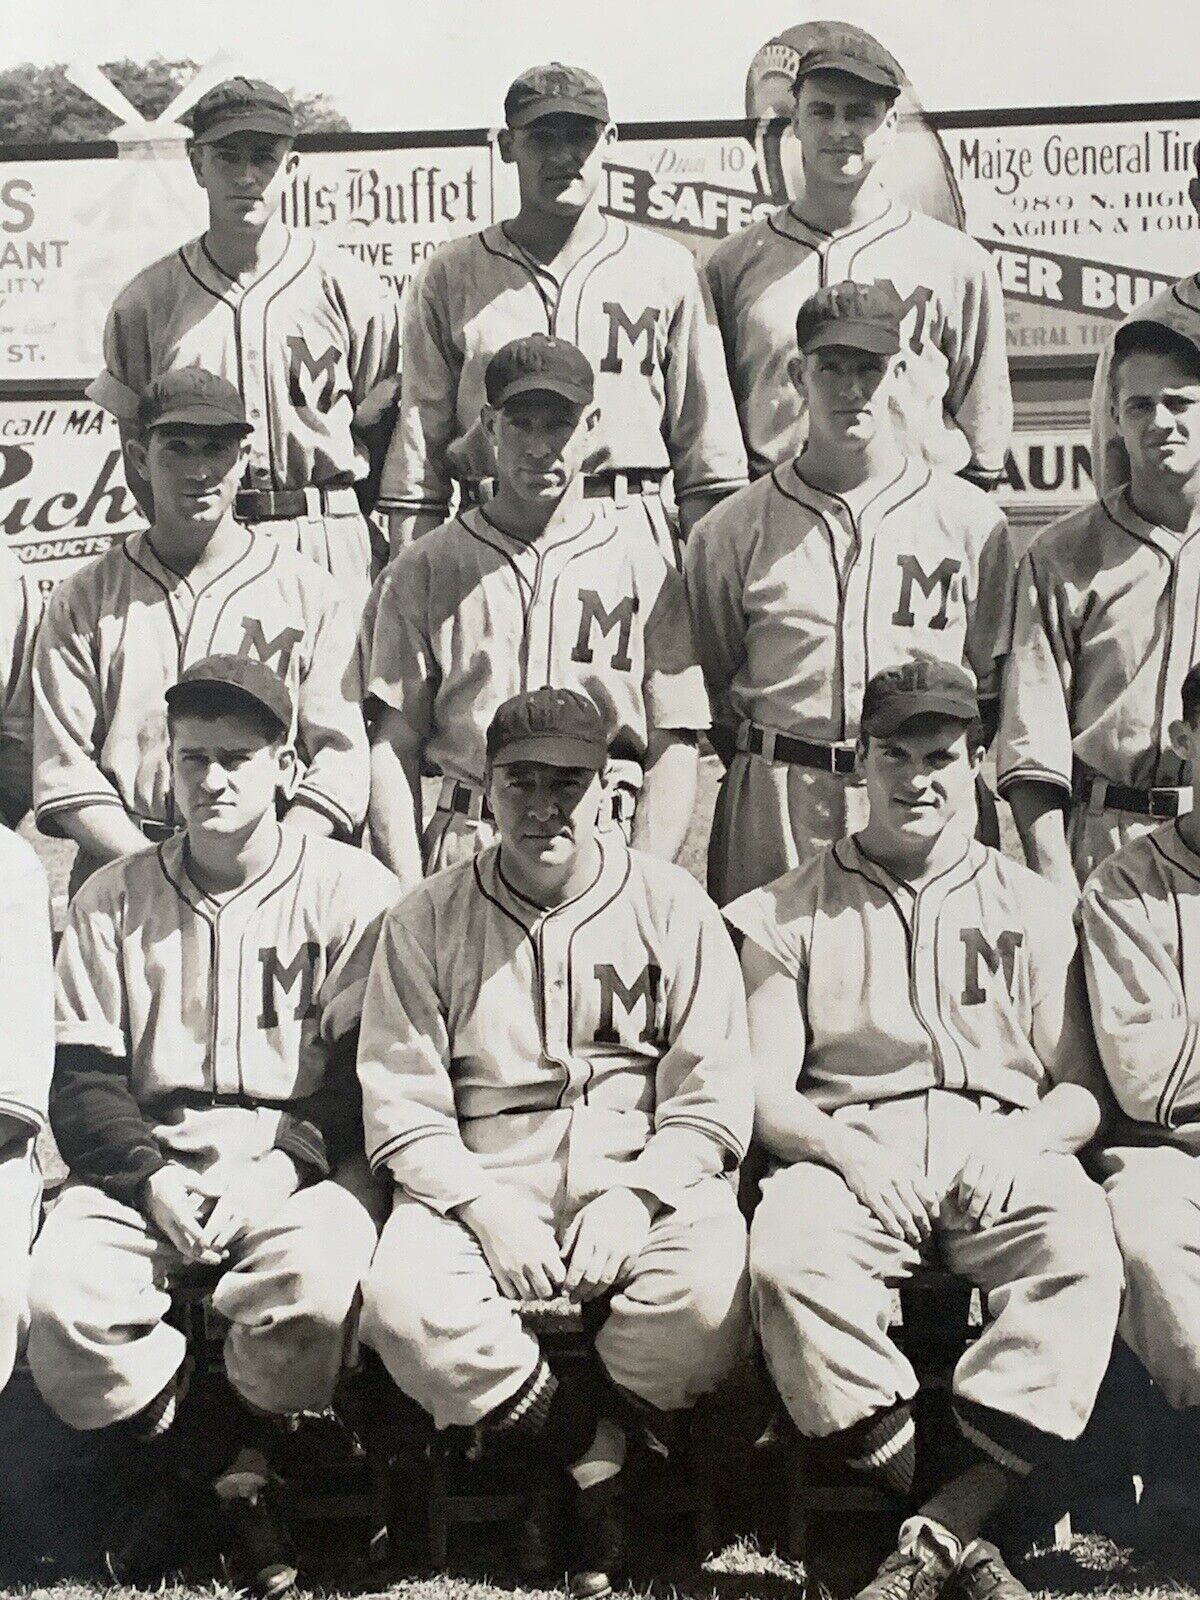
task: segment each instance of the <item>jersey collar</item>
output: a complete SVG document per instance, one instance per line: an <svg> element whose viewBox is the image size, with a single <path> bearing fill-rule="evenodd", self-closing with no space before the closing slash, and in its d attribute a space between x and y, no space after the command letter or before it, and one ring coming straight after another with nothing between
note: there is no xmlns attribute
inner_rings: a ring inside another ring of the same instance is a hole
<svg viewBox="0 0 1200 1600"><path fill-rule="evenodd" d="M474 865L476 882L482 893L531 935L551 922L561 931L570 934L589 921L613 899L627 881L630 870L629 853L620 835L607 829L598 836L601 857L598 871L591 884L572 900L550 909L535 905L512 886L501 870L500 843L491 845L476 857Z"/></svg>
<svg viewBox="0 0 1200 1600"><path fill-rule="evenodd" d="M1182 306L1193 312L1200 313L1200 273L1179 280L1172 288L1172 295Z"/></svg>
<svg viewBox="0 0 1200 1600"><path fill-rule="evenodd" d="M251 282L244 284L228 276L209 253L201 236L184 245L178 253L188 273L214 297L236 307L243 299L284 276L292 276L310 260L315 250L315 240L309 236L288 230L284 247L278 258L264 267Z"/></svg>
<svg viewBox="0 0 1200 1600"><path fill-rule="evenodd" d="M272 861L264 871L231 894L217 901L197 886L188 872L187 833L183 831L162 843L157 851L162 872L181 899L197 914L212 923L232 912L236 918L254 911L300 870L304 858L305 838L299 831L279 826L276 850Z"/></svg>
<svg viewBox="0 0 1200 1600"><path fill-rule="evenodd" d="M916 889L905 880L898 877L862 850L857 835L850 835L836 842L833 847L834 858L844 870L864 877L884 891L909 921L909 910L920 900L933 899L939 901L975 876L986 865L989 848L973 838L968 841L961 855L951 865Z"/></svg>
<svg viewBox="0 0 1200 1600"><path fill-rule="evenodd" d="M887 221L893 224L902 220L905 209L892 199L884 197L879 210L868 217L844 229L830 232L806 221L796 208L800 201L785 206L768 218L768 225L776 234L813 249L821 249L836 241L846 240L856 235L870 233Z"/></svg>
<svg viewBox="0 0 1200 1600"><path fill-rule="evenodd" d="M1200 542L1200 527L1187 534L1181 535L1147 521L1135 509L1129 494L1129 485L1123 485L1118 489L1102 499L1099 504L1108 519L1132 537L1143 543L1151 545L1173 562L1184 549Z"/></svg>
<svg viewBox="0 0 1200 1600"><path fill-rule="evenodd" d="M850 502L841 496L822 489L811 483L803 476L799 457L773 470L772 477L777 489L788 498L818 510L832 509L835 514L856 525L868 520L878 521L926 485L932 475L925 462L905 456L898 472L889 478L881 480L875 493L852 512Z"/></svg>
<svg viewBox="0 0 1200 1600"><path fill-rule="evenodd" d="M484 229L481 236L485 247L492 253L514 262L536 276L544 276L561 284L572 270L593 254L603 249L617 230L622 230L622 238L627 231L627 225L598 211L571 231L558 254L550 262L543 262L524 251L508 234L503 221Z"/></svg>

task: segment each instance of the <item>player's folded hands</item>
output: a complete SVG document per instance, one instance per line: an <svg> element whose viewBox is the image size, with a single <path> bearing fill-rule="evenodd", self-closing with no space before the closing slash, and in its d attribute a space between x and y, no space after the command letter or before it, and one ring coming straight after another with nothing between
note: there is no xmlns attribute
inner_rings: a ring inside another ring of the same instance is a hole
<svg viewBox="0 0 1200 1600"><path fill-rule="evenodd" d="M564 1237L563 1252L568 1266L563 1290L573 1299L584 1300L596 1297L629 1277L647 1240L652 1218L650 1205L631 1189L618 1187L597 1196L582 1207L571 1223Z"/></svg>
<svg viewBox="0 0 1200 1600"><path fill-rule="evenodd" d="M838 1169L848 1187L890 1236L904 1240L918 1248L929 1238L937 1215L938 1203L931 1184L915 1163L889 1149L868 1135L851 1129L843 1129Z"/></svg>
<svg viewBox="0 0 1200 1600"><path fill-rule="evenodd" d="M195 1179L197 1188L213 1200L204 1228L205 1242L223 1257L236 1239L251 1227L266 1224L299 1186L299 1175L292 1159L283 1150L273 1150L255 1158L233 1161L219 1161Z"/></svg>
<svg viewBox="0 0 1200 1600"><path fill-rule="evenodd" d="M147 1216L186 1260L197 1264L216 1265L223 1261L223 1252L212 1245L208 1237L204 1221L211 1204L209 1196L199 1185L197 1175L178 1163L169 1162L151 1175L143 1189L143 1207Z"/></svg>
<svg viewBox="0 0 1200 1600"><path fill-rule="evenodd" d="M964 1219L977 1227L985 1228L996 1222L1005 1212L1019 1177L1040 1151L1032 1145L1025 1119L1018 1113L981 1117L968 1155L950 1193Z"/></svg>
<svg viewBox="0 0 1200 1600"><path fill-rule="evenodd" d="M529 1201L515 1192L497 1187L458 1207L457 1216L475 1235L502 1294L511 1299L553 1299L561 1292L566 1268L553 1230Z"/></svg>

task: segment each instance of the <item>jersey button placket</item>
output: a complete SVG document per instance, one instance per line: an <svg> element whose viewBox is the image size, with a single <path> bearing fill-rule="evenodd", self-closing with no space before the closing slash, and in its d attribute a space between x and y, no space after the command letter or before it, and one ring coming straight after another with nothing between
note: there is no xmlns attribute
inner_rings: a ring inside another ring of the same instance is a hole
<svg viewBox="0 0 1200 1600"><path fill-rule="evenodd" d="M869 563L865 557L864 544L865 530L856 524L849 512L838 508L836 515L838 523L846 530L850 548L842 582L842 599L838 645L842 666L842 738L850 737L857 728L866 679L865 618L870 598L866 588Z"/></svg>
<svg viewBox="0 0 1200 1600"><path fill-rule="evenodd" d="M271 487L274 483L269 444L269 400L265 354L268 281L274 278L274 272L268 272L244 293L236 320L239 360L247 418L254 430L250 443L250 474L256 486Z"/></svg>
<svg viewBox="0 0 1200 1600"><path fill-rule="evenodd" d="M236 1095L241 1089L241 1074L238 1056L238 1009L241 993L241 958L244 930L233 906L213 915L214 937L214 1088L218 1095Z"/></svg>
<svg viewBox="0 0 1200 1600"><path fill-rule="evenodd" d="M1159 725L1155 732L1156 768L1161 768L1162 754L1170 752L1168 730L1179 702L1183 681L1193 662L1197 630L1197 617L1200 612L1200 533L1194 533L1178 551L1173 561L1170 588L1170 612L1165 650L1164 679L1165 694L1160 695ZM1165 780L1161 770L1154 770L1147 779L1151 785ZM1175 782L1171 775L1165 781Z"/></svg>

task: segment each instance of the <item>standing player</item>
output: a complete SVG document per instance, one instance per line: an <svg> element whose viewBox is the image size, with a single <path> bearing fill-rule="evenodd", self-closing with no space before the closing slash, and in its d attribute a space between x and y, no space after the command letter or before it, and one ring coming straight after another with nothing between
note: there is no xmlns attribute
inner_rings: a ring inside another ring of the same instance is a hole
<svg viewBox="0 0 1200 1600"><path fill-rule="evenodd" d="M718 799L709 851L709 890L720 903L770 880L805 860L815 847L843 836L865 818L865 795L856 777L855 735L865 682L879 668L916 654L970 663L985 697L994 699L1013 575L1004 516L979 488L903 454L894 419L894 398L905 382L908 354L902 347L900 296L890 287L844 283L818 290L800 307L790 374L809 415L808 439L800 456L731 497L696 528L685 552L685 572L698 645L713 706L715 742L729 764Z"/></svg>
<svg viewBox="0 0 1200 1600"><path fill-rule="evenodd" d="M613 1389L650 1413L680 1413L720 1381L740 1353L745 1333L745 1232L731 1181L750 1133L751 1101L742 991L735 954L715 909L684 870L627 848L617 832L599 829L607 739L596 705L574 691L545 688L504 703L488 728L488 789L500 842L420 885L387 918L368 984L359 1061L370 1163L396 1182L395 1202L364 1290L362 1331L400 1388L430 1412L437 1427L478 1425L495 1441L522 1444L569 1475L583 1537L571 1593L592 1599L607 1592L620 1560L614 1504L626 1445L612 1393L598 1394L589 1375L555 1377L511 1302L566 1294L590 1307L595 1351Z"/></svg>
<svg viewBox="0 0 1200 1600"><path fill-rule="evenodd" d="M1006 1494L1058 1441L1076 1438L1086 1424L1109 1359L1121 1293L1121 1267L1102 1195L1074 1158L1099 1125L1101 1084L1072 918L1074 900L974 839L973 781L984 751L974 684L959 666L913 661L874 676L865 691L860 742L870 812L865 828L727 908L727 919L741 933L756 1073L756 1131L773 1163L751 1228L751 1301L770 1374L799 1431L829 1455L909 1503L916 1466L914 1369L888 1334L891 1287L934 1255L980 1288L988 1308L981 1334L958 1361L951 1387L962 1455L954 1471L902 1526L899 1544L859 1600L932 1600L949 1582L964 1600L1026 1595L978 1532Z"/></svg>
<svg viewBox="0 0 1200 1600"><path fill-rule="evenodd" d="M893 284L903 303L903 337L908 357L905 378L892 399L904 451L991 489L1001 481L1012 421L1003 302L998 277L983 247L954 228L910 210L885 192L874 168L896 135L895 102L905 79L896 60L867 33L833 28L801 54L796 72L793 125L803 159L804 197L720 243L707 266L753 478L794 457L805 441L805 400L789 380L795 310L816 288L843 280Z"/></svg>
<svg viewBox="0 0 1200 1600"><path fill-rule="evenodd" d="M192 368L166 373L149 386L138 405L139 437L129 439L128 455L153 488L155 521L64 580L52 595L39 635L34 671L35 808L42 831L67 835L80 846L72 881L75 887L98 866L177 829L162 695L185 666L215 651L231 651L269 663L287 680L297 708L298 778L286 796L288 827L350 838L365 816L370 773L361 706L348 696L355 635L351 609L329 574L260 533L236 522L232 507L247 456L249 429L238 390L218 376Z"/></svg>
<svg viewBox="0 0 1200 1600"><path fill-rule="evenodd" d="M209 206L206 233L145 269L122 291L110 311L104 334L105 368L87 393L118 418L126 444L135 435L138 397L152 380L167 371L196 365L220 373L240 388L251 428L245 478L236 505L237 518L307 555L333 574L358 616L370 588L372 571L370 531L354 488L369 473L365 432L380 421L394 396L399 367L397 306L376 275L330 243L287 228L280 213L297 123L286 97L266 83L238 76L216 86L195 103L188 157ZM153 513L143 468L126 449L126 471L131 488L148 517Z"/></svg>
<svg viewBox="0 0 1200 1600"><path fill-rule="evenodd" d="M526 70L512 83L504 100L506 126L499 136L500 157L515 168L521 199L517 216L439 248L415 278L406 306L400 411L382 479L379 505L389 511L393 551L445 520L455 479L468 499L481 499L495 466L479 422L487 363L504 344L535 330L571 340L585 352L596 374L601 417L592 442L584 494L631 507L635 522L669 551L673 547L661 500L663 478L671 469L682 534L715 500L745 481L746 466L720 343L706 292L690 255L681 245L602 213L604 160L615 136L603 85L584 70L555 63Z"/></svg>
<svg viewBox="0 0 1200 1600"><path fill-rule="evenodd" d="M237 656L215 655L191 664L166 693L173 781L187 829L183 834L98 872L73 901L58 957L58 1046L50 1121L71 1176L36 1245L31 1284L30 1367L43 1398L68 1425L85 1431L119 1423L146 1442L165 1434L187 1399L186 1339L166 1321L172 1279L195 1263L221 1269L212 1305L230 1324L224 1352L229 1382L248 1410L237 1431L257 1445L215 1484L260 1590L279 1594L296 1576L266 1517L260 1418L328 1407L341 1369L347 1320L376 1243L355 1073L360 1006L379 925L396 892L394 878L365 852L288 831L276 821L276 800L294 781L293 708L286 686L266 665ZM231 1441L198 1438L186 1426L178 1464L200 1479L200 1462Z"/></svg>
<svg viewBox="0 0 1200 1600"><path fill-rule="evenodd" d="M997 750L998 787L1010 802L1029 864L1065 886L1084 879L1112 850L1190 806L1189 776L1168 736L1173 709L1196 649L1200 594L1200 323L1189 338L1178 327L1142 318L1123 324L1115 339L1111 381L1117 427L1130 463L1131 480L1090 507L1052 524L1035 539L1020 567L1011 650L1005 670Z"/></svg>
<svg viewBox="0 0 1200 1600"><path fill-rule="evenodd" d="M1082 940L1097 1041L1120 1113L1108 1131L1100 1162L1127 1277L1120 1331L1174 1412L1174 1423L1155 1436L1155 1450L1139 1510L1139 1522L1170 1565L1186 1561L1193 1573L1200 1554L1200 1267L1200 1074L1196 1042L1200 1029L1200 981L1192 954L1200 934L1200 668L1193 667L1183 682L1182 719L1173 721L1169 735L1180 759L1192 772L1192 811L1124 847L1101 864L1085 884L1081 905Z"/></svg>
<svg viewBox="0 0 1200 1600"><path fill-rule="evenodd" d="M364 683L373 702L371 826L376 850L406 884L439 868L489 842L495 833L483 794L486 730L498 706L513 694L547 683L586 691L607 714L613 748L611 806L635 844L672 860L686 835L695 790L697 733L709 725L707 698L692 639L682 578L660 551L606 501L584 499L580 469L602 418L593 403L594 377L585 356L568 342L537 333L505 345L488 364L481 425L496 463L496 493L484 508L467 509L396 558L373 594L363 625ZM429 761L444 775L440 803L422 842L421 771Z"/></svg>

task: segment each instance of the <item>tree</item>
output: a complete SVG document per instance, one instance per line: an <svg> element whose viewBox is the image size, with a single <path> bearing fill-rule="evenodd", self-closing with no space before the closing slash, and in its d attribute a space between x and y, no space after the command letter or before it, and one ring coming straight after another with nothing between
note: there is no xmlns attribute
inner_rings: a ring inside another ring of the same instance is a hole
<svg viewBox="0 0 1200 1600"><path fill-rule="evenodd" d="M119 123L113 115L68 81L62 64L40 66L26 63L0 72L0 143L27 144L105 140ZM101 70L139 111L150 120L159 115L198 69L197 62L156 57L142 63L127 59L101 65ZM290 94L302 132L349 130L350 124L324 94Z"/></svg>

